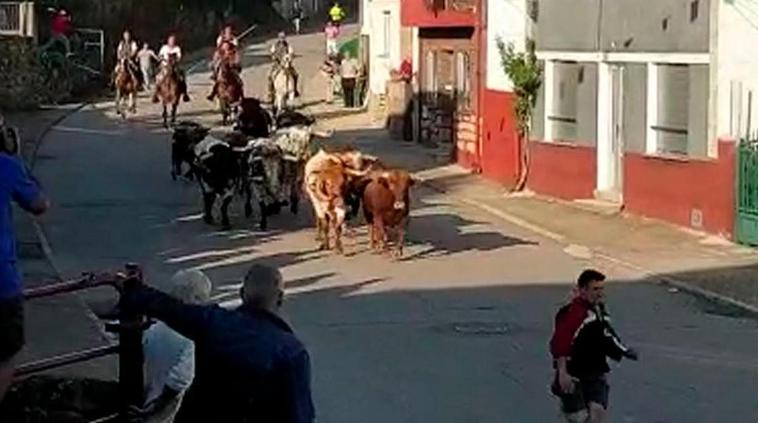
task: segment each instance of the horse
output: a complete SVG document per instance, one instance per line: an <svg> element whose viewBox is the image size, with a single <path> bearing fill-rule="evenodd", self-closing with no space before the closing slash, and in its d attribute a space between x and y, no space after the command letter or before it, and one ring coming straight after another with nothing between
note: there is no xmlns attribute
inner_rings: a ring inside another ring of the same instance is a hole
<svg viewBox="0 0 758 423"><path fill-rule="evenodd" d="M116 91L115 106L116 112L121 115L123 119L127 119L127 111L123 106L123 101L128 101L128 111L134 114L136 113L136 97L139 87L139 83L134 73L129 68L129 59L125 58L120 60L115 72L114 83Z"/></svg>
<svg viewBox="0 0 758 423"><path fill-rule="evenodd" d="M274 97L274 115L277 116L284 110L288 108L290 103L294 101L296 88L295 84L295 80L292 74L292 59L291 55L287 54L281 59L281 63L273 75Z"/></svg>
<svg viewBox="0 0 758 423"><path fill-rule="evenodd" d="M217 94L219 107L222 115L223 125L229 124L229 117L237 115L240 104L244 96L244 92L243 83L233 64L229 60L225 60L220 63L217 78Z"/></svg>
<svg viewBox="0 0 758 423"><path fill-rule="evenodd" d="M171 55L163 67L159 76L159 81L156 88L156 97L152 98L154 102L158 102L159 98L163 108L162 116L164 127L168 128L168 107L170 106L171 125L176 124L176 114L179 102L186 90L186 83L182 82L178 72L176 56Z"/></svg>

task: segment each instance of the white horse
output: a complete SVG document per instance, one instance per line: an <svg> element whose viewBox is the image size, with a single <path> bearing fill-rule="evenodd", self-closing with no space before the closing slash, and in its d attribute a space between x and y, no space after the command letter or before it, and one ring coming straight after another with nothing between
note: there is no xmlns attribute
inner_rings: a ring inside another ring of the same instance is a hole
<svg viewBox="0 0 758 423"><path fill-rule="evenodd" d="M283 111L289 108L294 101L296 88L295 81L291 71L292 67L292 56L288 54L283 57L280 65L273 75L274 99L274 115L277 116Z"/></svg>

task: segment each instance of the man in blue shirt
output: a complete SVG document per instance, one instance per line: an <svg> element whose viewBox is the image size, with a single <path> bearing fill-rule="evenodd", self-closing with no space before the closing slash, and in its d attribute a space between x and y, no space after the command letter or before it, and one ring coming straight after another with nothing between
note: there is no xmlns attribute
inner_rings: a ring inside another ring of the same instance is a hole
<svg viewBox="0 0 758 423"><path fill-rule="evenodd" d="M18 269L11 203L15 202L23 209L35 215L43 214L49 207L49 202L42 194L37 183L27 172L20 158L9 153L6 137L7 132L0 121L0 402L11 382L14 371L15 357L21 349L24 343L22 290L20 273Z"/></svg>
<svg viewBox="0 0 758 423"><path fill-rule="evenodd" d="M277 268L254 263L245 275L241 290L242 305L235 309L187 304L147 286L135 284L133 280L117 281L116 286L122 293L120 307L124 310L133 310L156 318L195 343L195 378L184 396L175 423L221 422L228 423L312 423L315 418L310 386L310 360L308 352L291 328L278 314L283 300L283 279Z"/></svg>

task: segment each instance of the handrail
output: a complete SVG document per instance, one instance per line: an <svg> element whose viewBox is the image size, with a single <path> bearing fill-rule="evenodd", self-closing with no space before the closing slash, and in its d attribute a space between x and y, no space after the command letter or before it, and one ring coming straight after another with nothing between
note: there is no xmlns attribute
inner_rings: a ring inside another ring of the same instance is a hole
<svg viewBox="0 0 758 423"><path fill-rule="evenodd" d="M30 375L61 367L111 355L119 352L119 344L106 346L97 347L86 350L78 351L48 358L38 360L33 362L25 363L16 369L15 374L15 378L23 378Z"/></svg>
<svg viewBox="0 0 758 423"><path fill-rule="evenodd" d="M121 395L121 405L118 418L124 421L137 422L129 410L135 408L142 408L144 397L144 388L142 334L145 326L143 315L120 309L119 321L114 330L119 333L119 344L108 345L67 353L22 364L16 370L14 376L17 381L34 374L114 354L119 355L119 391ZM29 300L43 298L109 285L113 282L112 277L104 275L85 274L80 278L23 291L24 300ZM141 282L141 270L137 265L129 264L125 266L127 275ZM111 416L102 421L112 420Z"/></svg>

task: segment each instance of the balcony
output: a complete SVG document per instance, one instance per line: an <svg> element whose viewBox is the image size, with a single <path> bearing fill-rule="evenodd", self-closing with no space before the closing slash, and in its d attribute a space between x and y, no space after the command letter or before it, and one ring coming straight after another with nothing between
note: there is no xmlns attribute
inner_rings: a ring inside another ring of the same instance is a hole
<svg viewBox="0 0 758 423"><path fill-rule="evenodd" d="M402 0L401 5L401 17L403 26L434 27L471 26L477 26L480 0Z"/></svg>

